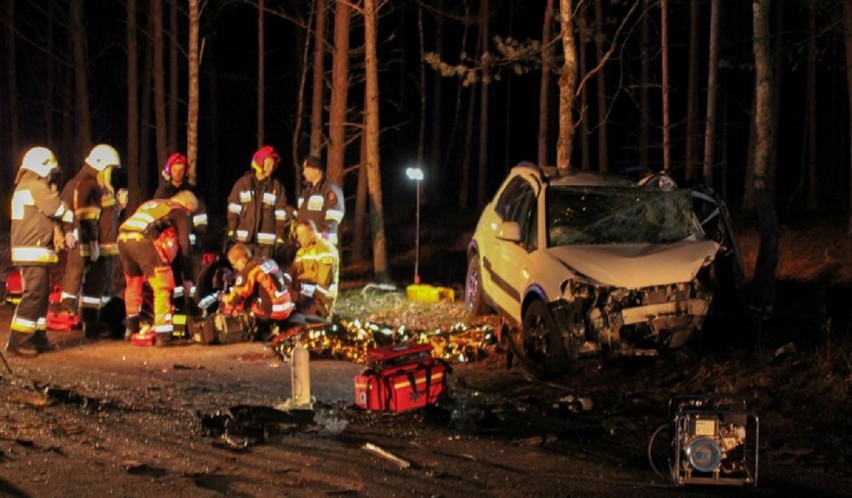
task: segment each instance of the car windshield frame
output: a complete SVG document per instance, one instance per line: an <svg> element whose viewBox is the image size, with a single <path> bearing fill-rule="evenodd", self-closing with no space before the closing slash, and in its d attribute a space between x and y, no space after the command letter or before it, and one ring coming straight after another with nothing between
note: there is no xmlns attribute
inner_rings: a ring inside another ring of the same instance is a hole
<svg viewBox="0 0 852 498"><path fill-rule="evenodd" d="M547 190L545 205L545 217L547 240L547 247L570 245L631 244L665 244L674 243L697 235L692 203L692 195L690 189L675 189L667 191L639 186L600 186L552 185Z"/></svg>

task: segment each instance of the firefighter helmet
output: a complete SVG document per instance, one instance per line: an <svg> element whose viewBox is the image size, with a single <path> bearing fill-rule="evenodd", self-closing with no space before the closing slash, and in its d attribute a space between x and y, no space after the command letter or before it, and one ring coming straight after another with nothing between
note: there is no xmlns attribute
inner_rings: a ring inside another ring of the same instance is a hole
<svg viewBox="0 0 852 498"><path fill-rule="evenodd" d="M158 253L165 262L172 263L176 258L179 251L179 244L177 238L177 230L173 227L169 227L160 234L155 243Z"/></svg>
<svg viewBox="0 0 852 498"><path fill-rule="evenodd" d="M263 166L266 158L271 157L274 161L276 166L280 162L281 158L279 154L274 149L272 146L266 145L257 150L253 156L251 166L254 171L259 173L263 173Z"/></svg>
<svg viewBox="0 0 852 498"><path fill-rule="evenodd" d="M51 150L45 147L38 146L30 149L26 152L22 160L21 169L26 169L34 172L45 179L49 176L52 170L58 167L58 163L54 154Z"/></svg>
<svg viewBox="0 0 852 498"><path fill-rule="evenodd" d="M172 165L179 163L186 165L188 165L188 161L187 157L183 154L179 152L176 152L170 155L165 164L162 171L162 176L167 182L172 180L171 173Z"/></svg>
<svg viewBox="0 0 852 498"><path fill-rule="evenodd" d="M117 150L108 144L99 144L94 147L84 161L98 171L102 171L109 166L121 167L120 160Z"/></svg>
<svg viewBox="0 0 852 498"><path fill-rule="evenodd" d="M170 198L171 201L176 203L185 209L192 213L194 213L198 208L198 200L196 196L189 190L182 190Z"/></svg>

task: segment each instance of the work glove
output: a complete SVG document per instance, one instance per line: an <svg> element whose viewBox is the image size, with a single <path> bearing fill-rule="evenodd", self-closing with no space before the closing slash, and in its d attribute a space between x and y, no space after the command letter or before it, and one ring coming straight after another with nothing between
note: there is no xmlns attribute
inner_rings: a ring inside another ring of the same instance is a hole
<svg viewBox="0 0 852 498"><path fill-rule="evenodd" d="M90 259L92 262L96 262L99 258L100 254L99 246L98 242L94 241L89 243L90 249Z"/></svg>
<svg viewBox="0 0 852 498"><path fill-rule="evenodd" d="M122 188L117 191L116 196L116 200L119 206L122 210L126 208L128 203L128 189Z"/></svg>

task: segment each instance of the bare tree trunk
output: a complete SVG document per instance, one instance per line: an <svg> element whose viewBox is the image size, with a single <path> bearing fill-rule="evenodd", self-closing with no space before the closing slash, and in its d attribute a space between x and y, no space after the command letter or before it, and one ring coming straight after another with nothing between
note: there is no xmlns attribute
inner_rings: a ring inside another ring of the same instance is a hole
<svg viewBox="0 0 852 498"><path fill-rule="evenodd" d="M189 20L188 87L187 138L187 154L189 162L188 180L193 186L197 183L197 161L199 94L199 78L201 59L201 50L199 44L200 22L200 11L199 0L189 0L189 9L188 16Z"/></svg>
<svg viewBox="0 0 852 498"><path fill-rule="evenodd" d="M487 201L488 169L489 159L488 155L489 147L489 100L490 74L490 49L489 17L490 15L489 0L481 0L479 13L481 50L480 55L481 72L480 93L479 141L477 189L477 207L483 207Z"/></svg>
<svg viewBox="0 0 852 498"><path fill-rule="evenodd" d="M574 126L573 117L573 104L576 81L576 49L573 31L573 13L572 0L560 0L561 37L565 62L559 80L560 91L559 108L559 137L557 145L557 167L567 171L571 170L571 155L572 151Z"/></svg>
<svg viewBox="0 0 852 498"><path fill-rule="evenodd" d="M443 139L442 141L444 115L442 111L443 105L443 95L444 79L439 71L433 71L433 104L431 110L431 130L430 173L429 184L431 188L431 198L434 204L442 203L443 186L442 179L442 159ZM443 57L443 39L444 31L443 26L444 22L442 16L436 16L434 32L435 52L439 57ZM435 5L438 10L443 9L443 0L436 0Z"/></svg>
<svg viewBox="0 0 852 498"><path fill-rule="evenodd" d="M264 115L265 111L265 48L264 37L265 33L264 28L264 0L258 0L257 37L257 45L258 49L257 56L257 136L257 148L261 147L265 142Z"/></svg>
<svg viewBox="0 0 852 498"><path fill-rule="evenodd" d="M844 2L844 34L846 63L847 95L849 110L849 116L852 117L852 5L848 2ZM849 140L848 144L850 148L849 153L850 164L849 191L848 189L849 201L848 220L847 233L852 236L852 126L850 126L848 131L849 135Z"/></svg>
<svg viewBox="0 0 852 498"><path fill-rule="evenodd" d="M205 39L204 52L208 54L206 75L208 102L208 108L210 113L209 126L209 136L213 138L214 143L219 140L220 135L219 118L218 78L217 59L213 53L216 45L213 37ZM208 152L209 158L206 168L210 175L206 175L208 199L219 199L227 195L226 189L231 187L220 181L222 169L220 164L218 147L211 147ZM196 3L201 0L191 0Z"/></svg>
<svg viewBox="0 0 852 498"><path fill-rule="evenodd" d="M597 99L598 115L597 135L598 141L598 167L601 172L609 172L608 159L608 147L607 124L608 105L607 101L606 74L604 66L600 66L599 72L596 76ZM603 1L595 1L595 19L596 31L595 42L596 56L599 63L604 59L604 28Z"/></svg>
<svg viewBox="0 0 852 498"><path fill-rule="evenodd" d="M772 151L775 146L775 125L772 102L773 82L772 65L769 49L769 0L753 0L753 13L754 35L753 41L756 77L756 106L755 119L757 138L757 145L755 153L755 189L760 237L760 245L754 275L754 306L759 309L770 311L774 303L775 287L775 272L778 260L778 226L775 205L774 192L775 168L770 160Z"/></svg>
<svg viewBox="0 0 852 498"><path fill-rule="evenodd" d="M169 85L168 108L168 137L167 148L169 152L182 148L178 144L178 121L179 93L178 85L179 83L179 64L178 55L179 51L178 26L178 0L169 0Z"/></svg>
<svg viewBox="0 0 852 498"><path fill-rule="evenodd" d="M753 92L751 109L752 113L749 131L749 143L747 152L745 177L743 193L742 212L750 212L754 210L755 206L754 177L755 179L755 161L757 142L756 121L755 117L756 115L757 97L757 83L755 80L755 88Z"/></svg>
<svg viewBox="0 0 852 498"><path fill-rule="evenodd" d="M157 160L158 167L164 164L168 154L167 148L166 125L165 90L163 51L164 45L163 38L162 7L162 0L151 0L151 19L153 42L154 110L155 120L155 129Z"/></svg>
<svg viewBox="0 0 852 498"><path fill-rule="evenodd" d="M457 85L455 102L452 123L448 139L448 145L442 157L443 164L450 164L453 150L457 142L456 137L458 126L462 113L462 95L465 87L462 85ZM467 54L467 42L470 29L470 23L465 22L461 42L461 52ZM465 9L464 18L469 20L469 5L467 1L464 1L464 7ZM441 77L439 74L437 77Z"/></svg>
<svg viewBox="0 0 852 498"><path fill-rule="evenodd" d="M348 96L349 74L349 30L351 11L348 0L335 0L334 41L334 49L332 67L332 79L331 100L329 114L329 138L328 161L327 165L329 180L341 186L344 174L345 136L345 126Z"/></svg>
<svg viewBox="0 0 852 498"><path fill-rule="evenodd" d="M134 210L140 203L139 140L139 108L138 97L139 87L138 64L137 15L137 5L136 0L126 0L126 25L127 75L127 100L128 112L127 135L127 152L124 161L128 176L129 208Z"/></svg>
<svg viewBox="0 0 852 498"><path fill-rule="evenodd" d="M474 120L476 97L474 87L471 87L469 93L465 137L464 141L461 177L459 184L458 208L464 208L469 207L471 184L470 179L472 156Z"/></svg>
<svg viewBox="0 0 852 498"><path fill-rule="evenodd" d="M1 158L9 167L0 167L0 193L0 200L5 211L9 205L9 195L11 191L12 178L14 174L14 168L19 165L20 154L19 145L20 135L17 103L18 99L17 88L17 68L15 40L15 17L14 0L6 0L6 26L5 30L6 46L6 62L7 98L8 112L9 152L6 157ZM4 229L8 226L8 215L1 217L0 219Z"/></svg>
<svg viewBox="0 0 852 498"><path fill-rule="evenodd" d="M807 144L805 148L807 152L806 160L807 176L807 186L806 205L808 209L814 209L818 206L817 151L817 135L816 131L817 123L817 94L816 90L817 82L816 68L817 52L816 39L817 35L816 24L816 0L811 0L809 4L808 33L807 89L806 104L806 136Z"/></svg>
<svg viewBox="0 0 852 498"><path fill-rule="evenodd" d="M642 49L641 52L641 81L639 89L640 111L640 130L639 163L643 170L648 170L650 166L650 147L651 109L649 92L650 84L650 60L651 46L649 28L650 23L648 14L650 6L650 0L643 0L643 13L641 22L640 35Z"/></svg>
<svg viewBox="0 0 852 498"><path fill-rule="evenodd" d="M311 10L306 26L308 26L302 39L302 52L301 59L299 63L299 81L293 131L291 138L291 158L293 166L292 170L294 181L294 191L297 196L301 189L301 160L300 149L302 134L302 126L304 119L305 97L305 90L307 83L308 71L310 63L309 56L312 37L310 28L314 23L315 8Z"/></svg>
<svg viewBox="0 0 852 498"><path fill-rule="evenodd" d="M150 145L151 120L153 89L153 62L154 58L153 53L153 43L148 43L146 48L142 80L142 98L140 106L140 155L139 182L140 186L139 197L143 201L149 199L151 185L151 171L149 155ZM149 29L151 26L151 20L149 19Z"/></svg>
<svg viewBox="0 0 852 498"><path fill-rule="evenodd" d="M352 263L362 263L366 261L367 252L366 247L367 219L366 219L368 191L367 184L367 148L366 133L362 132L361 136L360 159L358 169L358 177L356 195L353 232ZM366 113L362 120L362 130L366 130Z"/></svg>
<svg viewBox="0 0 852 498"><path fill-rule="evenodd" d="M313 67L311 117L310 150L310 155L320 157L322 152L323 107L324 97L325 28L327 11L326 0L316 0L315 11L316 18L315 23Z"/></svg>
<svg viewBox="0 0 852 498"><path fill-rule="evenodd" d="M46 57L46 72L47 76L45 81L46 89L45 94L50 103L49 105L45 106L45 126L48 145L51 149L55 150L54 127L54 114L56 110L53 104L54 100L55 82L55 63L53 57ZM46 25L47 47L48 53L54 53L54 26L55 6L54 2L48 2L47 9L47 21Z"/></svg>
<svg viewBox="0 0 852 498"><path fill-rule="evenodd" d="M719 22L719 0L711 0L711 11L709 33L708 89L705 130L703 170L703 182L711 187L715 185L713 176L715 144L717 107L716 103L718 86L717 81L718 70Z"/></svg>
<svg viewBox="0 0 852 498"><path fill-rule="evenodd" d="M661 29L662 79L662 98L663 142L663 170L669 174L671 170L670 157L670 115L669 98L668 75L668 15L667 0L661 0L660 6L661 10Z"/></svg>
<svg viewBox="0 0 852 498"><path fill-rule="evenodd" d="M548 165L547 152L548 123L549 119L549 90L551 75L551 56L552 50L550 46L551 38L551 31L553 4L553 0L546 0L545 9L543 18L542 39L541 72L539 110L538 150L537 161L539 165Z"/></svg>
<svg viewBox="0 0 852 498"><path fill-rule="evenodd" d="M584 85L579 94L580 102L579 106L580 110L579 128L580 136L581 158L581 171L589 171L591 163L590 154L590 132L588 112L588 91ZM588 34L587 9L578 10L576 21L580 46L578 52L579 73L585 75L588 70L587 60L588 46Z"/></svg>
<svg viewBox="0 0 852 498"><path fill-rule="evenodd" d="M366 111L365 122L366 144L368 189L370 194L371 225L373 237L373 260L374 274L381 282L389 278L384 226L380 169L379 144L379 100L378 63L376 53L376 48L378 32L378 9L375 0L364 0L365 29Z"/></svg>
<svg viewBox="0 0 852 498"><path fill-rule="evenodd" d="M691 180L697 176L697 129L698 111L697 96L698 92L697 83L698 66L699 22L699 0L690 0L690 8L689 47L688 76L686 120L686 135L685 180Z"/></svg>
<svg viewBox="0 0 852 498"><path fill-rule="evenodd" d="M71 31L75 78L76 112L78 126L77 131L78 145L79 149L76 157L85 157L92 145L91 132L91 114L89 101L88 80L87 72L88 64L86 52L85 28L83 20L83 0L71 0L70 5Z"/></svg>

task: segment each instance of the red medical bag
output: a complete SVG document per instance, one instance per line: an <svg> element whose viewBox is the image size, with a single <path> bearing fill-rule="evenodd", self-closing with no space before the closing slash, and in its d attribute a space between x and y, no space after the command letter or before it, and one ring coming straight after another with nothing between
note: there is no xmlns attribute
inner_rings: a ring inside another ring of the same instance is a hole
<svg viewBox="0 0 852 498"><path fill-rule="evenodd" d="M355 402L358 407L371 410L400 412L424 407L435 403L445 398L448 392L447 381L448 368L446 364L432 357L432 346L428 344L403 343L379 347L367 351L366 360L368 367L364 372L355 376Z"/></svg>

